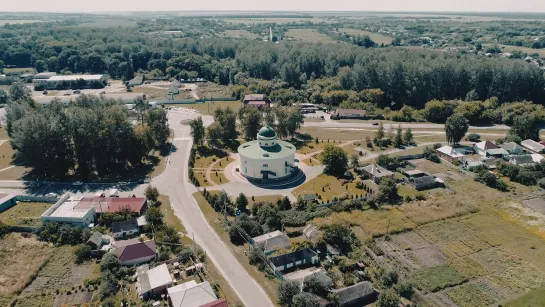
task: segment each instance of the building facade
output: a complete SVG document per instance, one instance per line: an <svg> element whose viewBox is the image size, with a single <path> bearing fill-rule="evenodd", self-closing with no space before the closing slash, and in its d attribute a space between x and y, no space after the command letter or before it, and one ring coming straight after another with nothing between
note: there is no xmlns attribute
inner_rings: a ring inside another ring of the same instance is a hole
<svg viewBox="0 0 545 307"><path fill-rule="evenodd" d="M52 75L47 78L33 78L33 84L36 89L55 89L59 90L68 89L95 88L104 88L106 81L106 75Z"/></svg>
<svg viewBox="0 0 545 307"><path fill-rule="evenodd" d="M260 129L256 140L241 145L238 149L240 160L239 170L242 175L251 180L265 181L270 180L279 180L289 177L294 174L297 170L295 163L295 154L296 150L295 146L287 142L281 140L277 140L276 133L272 128L267 126Z"/></svg>

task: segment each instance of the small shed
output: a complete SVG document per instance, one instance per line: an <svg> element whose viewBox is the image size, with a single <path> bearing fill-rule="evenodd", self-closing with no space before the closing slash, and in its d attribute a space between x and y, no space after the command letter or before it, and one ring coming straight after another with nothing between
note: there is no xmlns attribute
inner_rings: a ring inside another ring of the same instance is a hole
<svg viewBox="0 0 545 307"><path fill-rule="evenodd" d="M310 224L303 229L303 236L308 240L314 240L318 238L321 234L321 233L314 225Z"/></svg>
<svg viewBox="0 0 545 307"><path fill-rule="evenodd" d="M338 300L339 306L343 307L346 306L363 306L372 302L377 298L377 292L369 281L364 281L354 285L340 289L332 290L333 293L336 294Z"/></svg>
<svg viewBox="0 0 545 307"><path fill-rule="evenodd" d="M136 219L133 220L121 222L116 222L112 223L112 229L113 237L116 238L120 238L133 235L139 233L139 228L138 223Z"/></svg>
<svg viewBox="0 0 545 307"><path fill-rule="evenodd" d="M422 177L414 178L414 179L410 181L415 188L420 191L422 190L431 189L439 186L443 186L444 182L440 179L433 176L424 176Z"/></svg>
<svg viewBox="0 0 545 307"><path fill-rule="evenodd" d="M98 232L95 231L90 237L87 241L86 244L90 246L94 250L99 250L102 246L102 234Z"/></svg>
<svg viewBox="0 0 545 307"><path fill-rule="evenodd" d="M425 172L418 169L413 169L415 170L407 170L402 173L410 179L412 179L426 176L429 175Z"/></svg>

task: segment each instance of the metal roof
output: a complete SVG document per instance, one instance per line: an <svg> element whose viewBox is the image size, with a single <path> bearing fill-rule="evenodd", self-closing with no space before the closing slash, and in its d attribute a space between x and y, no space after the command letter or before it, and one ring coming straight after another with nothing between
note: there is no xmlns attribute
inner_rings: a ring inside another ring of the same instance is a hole
<svg viewBox="0 0 545 307"><path fill-rule="evenodd" d="M258 136L261 136L267 138L271 138L276 137L276 133L273 128L269 126L265 126L260 129L258 133Z"/></svg>
<svg viewBox="0 0 545 307"><path fill-rule="evenodd" d="M296 150L295 146L290 143L279 140L275 140L276 144L272 146L267 147L263 147L259 146L258 140L254 141L251 141L243 144L238 147L238 153L243 156L254 159L258 159L271 160L284 158L295 154Z"/></svg>

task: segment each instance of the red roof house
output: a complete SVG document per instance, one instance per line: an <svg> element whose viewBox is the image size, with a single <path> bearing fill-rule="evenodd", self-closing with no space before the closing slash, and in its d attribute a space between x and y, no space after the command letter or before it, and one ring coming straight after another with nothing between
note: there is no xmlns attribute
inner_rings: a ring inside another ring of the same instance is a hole
<svg viewBox="0 0 545 307"><path fill-rule="evenodd" d="M111 212L109 213L117 212L124 208L127 208L136 213L140 216L144 215L147 208L147 199L143 197L85 197L80 200L78 205L74 208L82 209L94 207L98 215L104 212Z"/></svg>
<svg viewBox="0 0 545 307"><path fill-rule="evenodd" d="M156 244L154 240L144 241L146 242L132 241L127 244L121 244L117 246L116 251L116 255L122 265L135 265L145 263L150 261L156 257Z"/></svg>
<svg viewBox="0 0 545 307"><path fill-rule="evenodd" d="M218 300L199 306L202 307L229 307L228 303L224 300L226 299L219 299Z"/></svg>

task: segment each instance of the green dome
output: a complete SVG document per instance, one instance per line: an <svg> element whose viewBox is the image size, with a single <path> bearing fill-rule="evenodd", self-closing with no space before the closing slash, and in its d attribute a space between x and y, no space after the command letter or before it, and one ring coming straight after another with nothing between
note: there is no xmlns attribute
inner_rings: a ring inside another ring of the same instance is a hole
<svg viewBox="0 0 545 307"><path fill-rule="evenodd" d="M266 126L264 127L263 127L259 130L258 135L259 136L266 138L271 138L276 137L276 132L275 134L274 128L273 130L270 126Z"/></svg>

